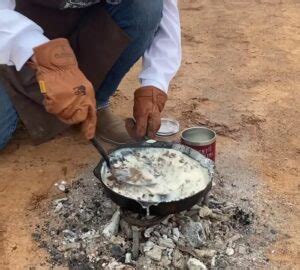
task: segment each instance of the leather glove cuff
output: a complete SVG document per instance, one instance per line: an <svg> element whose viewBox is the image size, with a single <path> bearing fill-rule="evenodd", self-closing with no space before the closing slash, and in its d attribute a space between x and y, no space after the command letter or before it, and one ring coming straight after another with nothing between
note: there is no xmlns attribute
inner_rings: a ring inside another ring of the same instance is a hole
<svg viewBox="0 0 300 270"><path fill-rule="evenodd" d="M71 47L68 40L63 38L59 38L50 41L38 47L34 48L34 54L36 59L36 63L39 68L39 72L47 72L47 70L55 71L56 70L65 69L71 66L78 66L77 60L72 48Z"/></svg>
<svg viewBox="0 0 300 270"><path fill-rule="evenodd" d="M161 90L155 87L151 86L147 87L142 87L136 90L134 94L135 100L136 101L143 98L147 99L151 98L152 99L152 103L154 106L157 105L160 112L162 112L163 109L168 98L167 94Z"/></svg>

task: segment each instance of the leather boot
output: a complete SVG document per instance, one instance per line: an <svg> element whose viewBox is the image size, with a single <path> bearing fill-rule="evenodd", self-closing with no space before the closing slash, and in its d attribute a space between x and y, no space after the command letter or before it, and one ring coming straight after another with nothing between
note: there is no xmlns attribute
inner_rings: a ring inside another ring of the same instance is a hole
<svg viewBox="0 0 300 270"><path fill-rule="evenodd" d="M125 127L125 122L119 117L113 114L110 108L108 106L107 108L103 108L98 111L98 120L97 125L96 136L105 141L112 144L117 145L121 145L135 142L128 134Z"/></svg>

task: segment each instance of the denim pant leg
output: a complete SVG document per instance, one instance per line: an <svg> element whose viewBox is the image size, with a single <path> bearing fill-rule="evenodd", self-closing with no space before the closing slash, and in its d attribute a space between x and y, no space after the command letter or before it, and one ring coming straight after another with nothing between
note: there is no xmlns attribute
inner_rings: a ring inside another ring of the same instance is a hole
<svg viewBox="0 0 300 270"><path fill-rule="evenodd" d="M130 69L144 53L151 44L155 34L159 26L162 16L163 0L122 0L121 4L115 5L105 4L106 9L113 19L119 26L122 29L129 35L131 42L114 65L106 77L103 83L96 93L97 103L98 107L104 107L108 105L109 98L113 95L122 79Z"/></svg>
<svg viewBox="0 0 300 270"><path fill-rule="evenodd" d="M16 129L19 119L18 115L10 99L6 93L3 85L0 80L0 151L4 148L11 138L13 134Z"/></svg>

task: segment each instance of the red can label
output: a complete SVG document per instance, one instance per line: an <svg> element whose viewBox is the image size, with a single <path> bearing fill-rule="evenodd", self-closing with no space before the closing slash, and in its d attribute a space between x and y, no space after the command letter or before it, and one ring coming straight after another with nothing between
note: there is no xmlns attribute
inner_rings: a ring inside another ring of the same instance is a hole
<svg viewBox="0 0 300 270"><path fill-rule="evenodd" d="M216 141L208 145L200 146L190 145L185 141L182 140L181 143L192 148L197 151L201 153L201 154L215 162L216 156Z"/></svg>

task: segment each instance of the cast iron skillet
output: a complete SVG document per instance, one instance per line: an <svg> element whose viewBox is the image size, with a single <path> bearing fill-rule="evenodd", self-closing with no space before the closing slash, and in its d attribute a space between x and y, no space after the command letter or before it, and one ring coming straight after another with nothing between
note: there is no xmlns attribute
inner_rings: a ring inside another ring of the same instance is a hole
<svg viewBox="0 0 300 270"><path fill-rule="evenodd" d="M212 186L212 181L213 171L214 165L212 161L204 157L203 155L189 147L179 144L159 141L155 142L151 141L146 141L148 142L143 142L134 144L130 144L118 147L108 153L110 154L117 150L125 148L158 148L173 149L181 152L187 155L193 159L199 162L204 167L208 168L210 176L210 181L206 187L206 188L197 193L192 196L177 201L167 202L163 202L157 205L153 205L149 207L149 214L156 216L165 216L182 211L189 209L198 202L205 197L210 190ZM115 192L105 185L102 180L101 175L101 170L103 165L105 161L101 160L100 162L94 170L94 175L99 179L103 186L104 190L108 197L112 199L116 204L123 208L137 213L146 214L146 209L142 207L140 203L133 199L126 197Z"/></svg>

